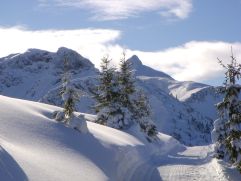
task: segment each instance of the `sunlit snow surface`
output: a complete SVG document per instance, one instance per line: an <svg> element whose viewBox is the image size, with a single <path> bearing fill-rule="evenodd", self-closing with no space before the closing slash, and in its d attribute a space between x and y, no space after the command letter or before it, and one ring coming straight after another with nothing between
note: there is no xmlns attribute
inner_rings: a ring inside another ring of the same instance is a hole
<svg viewBox="0 0 241 181"><path fill-rule="evenodd" d="M103 126L90 122L87 123L88 129L88 133L81 133L52 119L52 113L60 108L44 104L0 96L0 180L31 180L36 181L48 180L52 181L57 180L62 181L71 180L75 181L84 180L116 180L120 181L137 180L141 181L156 180L204 180L211 181L227 180L228 176L233 180L240 180L239 175L236 171L223 165L211 158L212 154L212 146L186 147L171 137L164 134L159 133L157 142L152 144L147 142L143 135L139 132L138 128L134 128L127 131L127 133ZM91 115L85 115L89 120L95 117Z"/></svg>

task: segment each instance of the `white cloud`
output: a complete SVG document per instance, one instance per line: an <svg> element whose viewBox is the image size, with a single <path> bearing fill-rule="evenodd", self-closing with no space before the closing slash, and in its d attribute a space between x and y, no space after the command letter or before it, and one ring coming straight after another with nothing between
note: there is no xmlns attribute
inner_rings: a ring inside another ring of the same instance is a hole
<svg viewBox="0 0 241 181"><path fill-rule="evenodd" d="M213 42L201 42L193 41L185 44L181 46L172 48L166 50L155 52L151 52L131 51L131 54L137 54L143 63L156 69L161 70L179 80L186 80L211 82L212 80L216 80L224 77L223 73L223 69L218 63L217 57L222 60L226 65L230 60L231 50L231 46L233 47L233 51L236 58L241 64L241 43Z"/></svg>
<svg viewBox="0 0 241 181"><path fill-rule="evenodd" d="M108 53L117 65L123 50L123 48L115 41L121 38L121 32L116 30L100 29L90 29L68 30L54 30L32 31L20 27L4 28L0 28L0 57L2 57L12 53L24 52L29 48L37 48L52 51L56 51L59 47L64 46L77 51L83 56L90 59L99 68L101 58ZM241 64L241 42L234 43L222 42L202 42L192 41L180 46L153 52L148 52L126 49L127 57L131 56L135 53L141 59L143 63L155 69L163 71L178 80L207 81L218 80L216 79L224 77L222 67L218 65L217 58L218 57L226 63L230 60L230 48L233 47L234 54Z"/></svg>
<svg viewBox="0 0 241 181"><path fill-rule="evenodd" d="M140 13L145 12L159 12L159 14L165 17L174 17L182 19L187 18L190 13L192 9L192 0L67 0L39 0L40 5L44 5L48 2L49 4L54 3L59 6L68 7L73 7L90 10L94 13L94 18L104 20L109 20L122 19L127 18L131 16L136 16Z"/></svg>
<svg viewBox="0 0 241 181"><path fill-rule="evenodd" d="M21 27L3 28L0 27L0 56L2 57L12 53L21 53L25 51L29 48L35 48L47 50L52 51L56 51L59 47L64 46L70 48L79 52L88 58L90 58L93 60L99 59L100 54L105 53L106 48L119 38L120 38L121 32L116 30L100 29L87 29L65 30L52 30L32 31Z"/></svg>

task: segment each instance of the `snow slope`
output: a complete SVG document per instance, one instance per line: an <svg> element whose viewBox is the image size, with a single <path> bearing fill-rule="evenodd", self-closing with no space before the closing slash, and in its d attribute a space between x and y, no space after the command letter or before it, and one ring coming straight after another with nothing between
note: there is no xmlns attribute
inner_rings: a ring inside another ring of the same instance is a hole
<svg viewBox="0 0 241 181"><path fill-rule="evenodd" d="M137 77L137 86L145 91L150 100L150 103L153 110L153 119L157 126L159 131L173 136L186 145L203 145L211 143L210 131L212 130L212 124L216 117L216 111L214 105L220 98L215 96L215 88L203 84L192 82L180 82L175 80L167 74L153 69L142 64L142 63L136 55L128 60L133 64L133 68ZM38 101L53 105L62 106L63 102L59 94L61 86L61 77L63 73L63 61L66 56L69 60L74 86L82 91L82 95L77 106L79 112L83 112L93 114L94 112L92 108L95 102L93 98L92 90L98 83L97 79L98 71L91 62L80 55L76 52L66 48L61 48L55 53L35 49L31 49L22 54L14 54L0 59L0 93L7 96L29 100Z"/></svg>
<svg viewBox="0 0 241 181"><path fill-rule="evenodd" d="M116 177L119 180L125 180L123 176L131 173L131 169L126 170L127 167L131 168L143 162L145 158L149 153L145 152L145 147L143 142L132 136L126 133L90 122L88 124L89 133L83 134L54 121L51 117L53 111L61 109L53 106L0 96L1 103L0 108L0 143L1 147L0 156L0 180L71 180L115 180ZM138 154L139 150L143 152L140 156ZM122 163L123 159L128 163Z"/></svg>
<svg viewBox="0 0 241 181"><path fill-rule="evenodd" d="M147 66L142 64L141 60L135 55L132 56L132 57L127 60L131 63L135 74L140 80L148 78L152 80L150 81L156 81L160 84L161 84L162 89L168 93L182 101L183 101L190 97L192 94L197 92L205 88L210 87L210 86L204 84L188 81L177 81L170 76L168 75L163 72L155 70Z"/></svg>
<svg viewBox="0 0 241 181"><path fill-rule="evenodd" d="M234 170L222 165L210 156L212 153L212 146L186 147L171 137L164 134L159 133L157 142L153 143L148 143L140 132L135 128L128 130L127 133L107 127L90 122L87 123L89 132L85 134L79 132L60 123L55 122L52 118L53 111L60 110L60 108L44 104L0 96L0 169L0 180L8 181L13 180L47 180L51 181L58 180L95 180L142 181L157 181L161 180L166 181L182 180L223 181L228 180L228 177L235 181L240 180L240 175ZM89 119L93 119L92 115L84 115Z"/></svg>

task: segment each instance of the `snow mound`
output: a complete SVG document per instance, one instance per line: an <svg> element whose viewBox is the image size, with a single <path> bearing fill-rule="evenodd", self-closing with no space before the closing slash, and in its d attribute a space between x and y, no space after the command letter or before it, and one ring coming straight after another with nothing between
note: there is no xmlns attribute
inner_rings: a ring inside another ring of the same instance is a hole
<svg viewBox="0 0 241 181"><path fill-rule="evenodd" d="M21 180L70 180L103 180L126 180L122 177L136 170L125 170L124 168L128 167L132 168L134 165L145 162L143 160L149 157L149 153L145 149L145 140L142 141L129 134L107 127L90 122L87 122L88 132L84 134L57 122L52 119L52 112L61 110L60 108L44 104L21 100L0 96L1 103L0 108L0 160L0 178L6 180L16 180L17 178ZM85 116L90 119L90 115Z"/></svg>

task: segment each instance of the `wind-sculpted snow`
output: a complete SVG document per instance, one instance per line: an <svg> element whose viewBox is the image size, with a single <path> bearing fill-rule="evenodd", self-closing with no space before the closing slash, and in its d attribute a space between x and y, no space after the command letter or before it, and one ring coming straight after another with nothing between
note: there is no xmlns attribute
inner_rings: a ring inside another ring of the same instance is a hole
<svg viewBox="0 0 241 181"><path fill-rule="evenodd" d="M118 180L123 181L137 171L134 168L138 165L148 163L151 170L156 170L152 175L155 173L155 178L161 178L152 162L148 162L152 154L152 148L147 145L151 145L143 136L135 137L129 134L104 126L96 124L91 122L87 122L88 132L79 132L73 129L55 121L52 117L53 111L60 111L60 108L44 104L21 100L0 96L1 105L0 106L0 161L0 180L32 180L36 181L41 180L74 180ZM158 151L161 145L157 142L154 146ZM94 119L89 115L81 114L88 119ZM145 179L138 177L140 181Z"/></svg>
<svg viewBox="0 0 241 181"><path fill-rule="evenodd" d="M15 161L13 157L1 146L0 147L0 180L3 180L8 181L16 179L21 180L27 180L27 176L26 175L19 164Z"/></svg>
<svg viewBox="0 0 241 181"><path fill-rule="evenodd" d="M72 75L72 81L74 86L81 91L81 95L80 100L77 104L77 111L94 114L93 106L95 102L93 98L93 94L98 83L98 71L91 62L75 52L66 48L60 48L56 53L35 49L31 49L23 54L13 54L0 59L0 93L7 96L24 99L42 102L63 107L63 102L59 93L62 85L61 80L63 73L64 59L68 59L69 65ZM173 136L186 145L204 145L211 142L210 134L213 122L216 118L216 112L214 104L220 100L216 96L214 87L194 82L180 82L175 80L165 73L154 70L142 64L142 63L136 55L128 60L133 64L134 71L137 78L137 86L145 92L149 98L153 114L153 121L156 123L158 130Z"/></svg>
<svg viewBox="0 0 241 181"><path fill-rule="evenodd" d="M102 142L106 140L105 138L99 139L93 136L97 134L92 130L96 130L98 137L101 137L106 131L111 132L110 128L101 128L104 126L90 124L94 126L90 130L91 134L82 134L82 135L73 129L68 128L54 121L51 117L52 112L60 109L55 107L36 103L12 99L1 96L1 111L0 142L2 146L21 167L29 180L67 180L71 178L71 180L106 180L109 178L113 177L111 170L114 172L115 165L114 156L115 153L113 149L104 146ZM125 134L117 131L116 139L112 139L113 144L117 142L121 145L129 145L129 141L125 141ZM126 135L126 140L132 140L131 144L141 144L137 140ZM124 134L124 142L117 141L120 136ZM99 134L98 130L102 130L103 132ZM116 134L115 130L112 134ZM107 144L111 147L111 143Z"/></svg>
<svg viewBox="0 0 241 181"><path fill-rule="evenodd" d="M67 126L53 119L53 113L62 110L61 108L45 104L0 96L0 179L5 181L18 180L28 180L32 181L53 180L64 181L68 180L77 181L81 180L98 181L116 180L121 181L162 181L182 180L227 181L229 177L234 181L238 181L240 175L233 169L221 164L212 158L212 145L208 146L186 147L170 136L158 132L156 142L149 143L137 127L133 127L126 132L121 131L87 121L87 128L84 132L80 132L72 128L72 124ZM96 116L80 113L75 113L75 116L90 120L94 120ZM82 119L75 119L75 121L85 121Z"/></svg>

